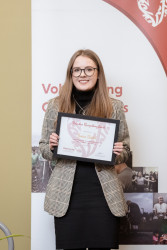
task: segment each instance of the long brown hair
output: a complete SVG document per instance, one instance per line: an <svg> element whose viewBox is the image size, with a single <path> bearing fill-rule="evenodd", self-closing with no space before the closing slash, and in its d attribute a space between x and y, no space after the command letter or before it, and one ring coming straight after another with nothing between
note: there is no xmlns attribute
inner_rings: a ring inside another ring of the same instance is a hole
<svg viewBox="0 0 167 250"><path fill-rule="evenodd" d="M87 115L106 118L110 118L112 114L112 109L111 100L108 94L107 88L106 81L102 64L98 56L92 51L87 49L85 50L79 50L74 53L69 62L67 70L66 79L64 84L61 89L59 97L59 111L62 112L69 113L73 113L75 109L75 105L72 94L73 85L71 71L72 68L76 58L79 56L84 56L89 58L93 60L96 65L98 69L98 78L97 82L95 86L95 91L91 102L88 106L86 110L86 115Z"/></svg>

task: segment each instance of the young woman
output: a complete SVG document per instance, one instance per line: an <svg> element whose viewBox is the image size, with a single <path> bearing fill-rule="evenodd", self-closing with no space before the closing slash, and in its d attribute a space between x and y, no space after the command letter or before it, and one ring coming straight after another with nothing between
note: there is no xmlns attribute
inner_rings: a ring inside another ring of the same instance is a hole
<svg viewBox="0 0 167 250"><path fill-rule="evenodd" d="M59 96L49 101L43 124L42 137L39 144L43 157L50 161L55 161L55 167L50 178L46 191L45 204L45 210L50 214L54 215L55 222L56 244L56 249L83 249L87 248L92 249L118 249L119 217L125 216L127 208L122 190L115 171L114 166L90 163L86 162L60 159L56 160L53 156L54 147L58 146L59 137L55 132L55 126L58 112L74 113L105 118L120 119L120 124L118 137L118 141L114 146L113 151L116 155L115 165L126 162L130 154L128 129L123 109L123 103L108 96L104 72L102 64L98 56L92 50L78 50L72 57L68 65L66 79Z"/></svg>

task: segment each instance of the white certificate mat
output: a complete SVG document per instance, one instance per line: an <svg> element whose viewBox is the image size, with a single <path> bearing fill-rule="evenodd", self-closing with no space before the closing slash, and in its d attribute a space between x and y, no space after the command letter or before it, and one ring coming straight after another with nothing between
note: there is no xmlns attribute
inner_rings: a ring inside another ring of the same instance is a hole
<svg viewBox="0 0 167 250"><path fill-rule="evenodd" d="M119 122L118 120L98 118L96 117L85 116L73 114L59 113L58 117L57 128L56 132L60 138L58 147L55 148L55 155L60 158L64 158L95 162L108 163L113 164L113 160L114 156L113 151L113 145L117 138Z"/></svg>

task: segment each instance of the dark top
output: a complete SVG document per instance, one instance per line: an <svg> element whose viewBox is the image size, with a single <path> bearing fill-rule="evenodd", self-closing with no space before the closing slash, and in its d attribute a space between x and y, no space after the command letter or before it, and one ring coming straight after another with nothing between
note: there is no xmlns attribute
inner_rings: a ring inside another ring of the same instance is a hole
<svg viewBox="0 0 167 250"><path fill-rule="evenodd" d="M118 249L118 243L119 218L114 216L109 209L102 190L101 185L96 173L94 163L83 162L81 161L77 161L75 176L73 186L70 202L68 210L65 216L59 218L55 218L56 246L57 249L64 248L62 249L87 248L111 248ZM82 113L80 106L84 109L90 102L93 96L94 91L89 91L83 92L73 89L73 94L75 99L79 105L76 105L76 113Z"/></svg>

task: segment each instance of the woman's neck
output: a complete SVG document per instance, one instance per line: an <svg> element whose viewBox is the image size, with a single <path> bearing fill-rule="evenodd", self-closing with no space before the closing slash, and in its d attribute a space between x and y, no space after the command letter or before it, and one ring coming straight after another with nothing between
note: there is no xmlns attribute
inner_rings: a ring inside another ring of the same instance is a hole
<svg viewBox="0 0 167 250"><path fill-rule="evenodd" d="M77 89L74 86L73 89L72 94L76 101L80 104L82 105L80 106L84 106L90 103L93 97L95 91L94 89L86 91L81 91Z"/></svg>

